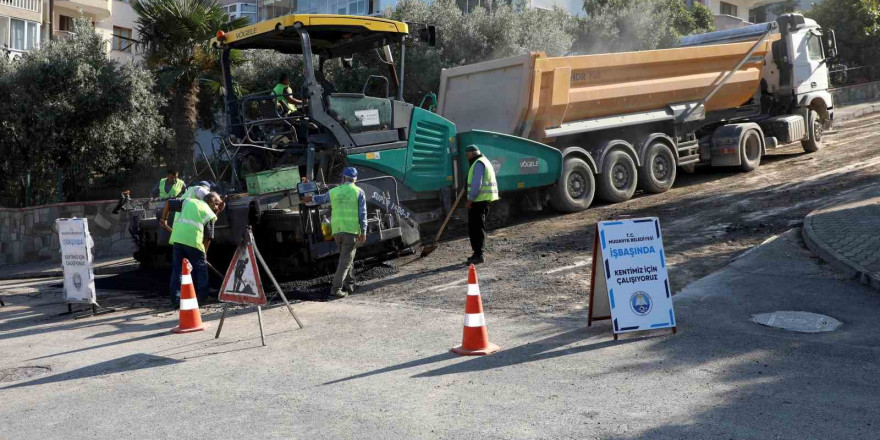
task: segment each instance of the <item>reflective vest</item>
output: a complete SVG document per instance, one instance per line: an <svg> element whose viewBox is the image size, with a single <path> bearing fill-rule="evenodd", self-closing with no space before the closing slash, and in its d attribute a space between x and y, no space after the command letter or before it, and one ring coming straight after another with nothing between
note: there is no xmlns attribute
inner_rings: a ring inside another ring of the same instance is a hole
<svg viewBox="0 0 880 440"><path fill-rule="evenodd" d="M291 113L296 111L297 107L293 104L288 101L286 95L292 94L292 91L289 86L279 83L274 87L273 92L279 104L285 108Z"/></svg>
<svg viewBox="0 0 880 440"><path fill-rule="evenodd" d="M346 183L331 189L329 193L330 197L332 210L331 223L331 230L333 235L340 233L348 233L359 235L366 231L362 231L359 220L358 209L359 204L358 197L364 192L353 183Z"/></svg>
<svg viewBox="0 0 880 440"><path fill-rule="evenodd" d="M478 202L488 201L490 202L500 200L494 168L490 162L485 156L481 156L472 164L469 170L467 182L468 190L471 188L474 170L474 166L479 162L484 164L484 172L480 189L478 195L473 201Z"/></svg>
<svg viewBox="0 0 880 440"><path fill-rule="evenodd" d="M183 182L181 179L177 179L171 188L170 192L165 192L165 185L167 178L162 178L159 183L159 199L165 199L177 196L185 187Z"/></svg>
<svg viewBox="0 0 880 440"><path fill-rule="evenodd" d="M201 189L205 189L207 192L207 188L203 186L196 185L190 187L186 190L181 198L184 199L200 199L198 192Z"/></svg>
<svg viewBox="0 0 880 440"><path fill-rule="evenodd" d="M169 244L173 244L177 243L195 248L205 253L203 241L203 230L205 225L209 222L216 219L216 216L207 203L197 199L184 199L182 203L182 209L175 219L172 232L169 240Z"/></svg>

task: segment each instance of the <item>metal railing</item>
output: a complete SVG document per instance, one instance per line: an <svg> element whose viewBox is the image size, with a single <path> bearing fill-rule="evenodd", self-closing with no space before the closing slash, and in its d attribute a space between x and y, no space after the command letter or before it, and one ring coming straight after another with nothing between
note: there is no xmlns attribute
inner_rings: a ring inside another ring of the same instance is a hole
<svg viewBox="0 0 880 440"><path fill-rule="evenodd" d="M832 64L829 68L829 76L832 87L841 87L866 83L871 82L880 81L880 64L874 65L849 67L844 64Z"/></svg>
<svg viewBox="0 0 880 440"><path fill-rule="evenodd" d="M35 12L42 12L42 0L0 0L0 5L5 6L22 9Z"/></svg>

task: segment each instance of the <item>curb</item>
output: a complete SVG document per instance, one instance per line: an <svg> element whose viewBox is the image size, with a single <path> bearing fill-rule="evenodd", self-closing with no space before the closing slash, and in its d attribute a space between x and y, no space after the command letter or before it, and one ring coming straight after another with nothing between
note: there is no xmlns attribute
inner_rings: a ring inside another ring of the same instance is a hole
<svg viewBox="0 0 880 440"><path fill-rule="evenodd" d="M858 110L851 112L852 113L835 114L834 122L844 122L856 119L863 116L871 114L880 112L880 103L875 103Z"/></svg>
<svg viewBox="0 0 880 440"><path fill-rule="evenodd" d="M854 262L827 246L820 240L816 237L812 223L814 215L825 209L840 204L838 203L832 203L809 213L805 218L802 233L803 238L809 250L820 257L824 261L849 278L857 281L876 290L880 290L880 276L873 274L860 265Z"/></svg>

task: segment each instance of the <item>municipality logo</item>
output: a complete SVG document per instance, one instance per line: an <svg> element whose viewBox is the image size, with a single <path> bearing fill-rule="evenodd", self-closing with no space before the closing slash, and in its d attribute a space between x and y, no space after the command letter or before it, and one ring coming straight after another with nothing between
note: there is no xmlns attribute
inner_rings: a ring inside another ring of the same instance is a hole
<svg viewBox="0 0 880 440"><path fill-rule="evenodd" d="M79 273L75 273L72 278L73 278L73 284L76 290L80 291L83 285L81 276Z"/></svg>
<svg viewBox="0 0 880 440"><path fill-rule="evenodd" d="M634 313L640 316L644 316L650 313L653 305L652 301L650 297L646 292L638 291L633 294L630 299L630 307Z"/></svg>

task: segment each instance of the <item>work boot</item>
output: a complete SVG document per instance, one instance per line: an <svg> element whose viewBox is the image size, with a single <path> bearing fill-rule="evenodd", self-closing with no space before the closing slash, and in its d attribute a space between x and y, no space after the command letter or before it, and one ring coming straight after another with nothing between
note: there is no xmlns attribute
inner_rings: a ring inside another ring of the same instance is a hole
<svg viewBox="0 0 880 440"><path fill-rule="evenodd" d="M484 258L485 257L481 256L474 255L472 256L466 260L465 264L469 265L472 264L476 265L484 263Z"/></svg>
<svg viewBox="0 0 880 440"><path fill-rule="evenodd" d="M336 298L344 298L348 296L348 293L342 290L337 290L339 291L331 292L331 297Z"/></svg>
<svg viewBox="0 0 880 440"><path fill-rule="evenodd" d="M343 286L342 291L345 292L349 294L353 294L357 286L355 285L357 284L352 283L352 284L345 286Z"/></svg>

